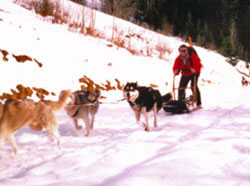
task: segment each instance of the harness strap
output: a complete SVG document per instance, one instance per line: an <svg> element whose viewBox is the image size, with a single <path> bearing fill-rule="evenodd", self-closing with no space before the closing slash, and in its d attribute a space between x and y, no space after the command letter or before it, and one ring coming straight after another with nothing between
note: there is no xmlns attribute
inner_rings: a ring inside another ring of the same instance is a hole
<svg viewBox="0 0 250 186"><path fill-rule="evenodd" d="M89 106L94 105L98 103L100 103L96 101L92 103L83 103L85 102L81 103L76 103L73 105L84 106Z"/></svg>
<svg viewBox="0 0 250 186"><path fill-rule="evenodd" d="M80 107L78 107L78 109L76 111L71 117L73 117L77 116L80 110Z"/></svg>
<svg viewBox="0 0 250 186"><path fill-rule="evenodd" d="M96 103L101 104L116 104L127 99L124 98L122 99L111 102L104 102L96 101L92 103L76 103L71 105L67 105L66 107L81 106L90 106L98 104Z"/></svg>
<svg viewBox="0 0 250 186"><path fill-rule="evenodd" d="M127 99L125 98L111 102L98 102L101 104L114 104L118 103L122 101L125 101Z"/></svg>

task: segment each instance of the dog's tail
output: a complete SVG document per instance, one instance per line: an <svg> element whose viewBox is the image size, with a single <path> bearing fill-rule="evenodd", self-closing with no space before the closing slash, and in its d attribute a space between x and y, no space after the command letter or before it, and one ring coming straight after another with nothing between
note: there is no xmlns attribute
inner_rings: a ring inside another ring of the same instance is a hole
<svg viewBox="0 0 250 186"><path fill-rule="evenodd" d="M59 100L57 101L46 101L46 104L50 106L52 109L53 110L59 110L65 107L67 103L67 100L71 94L72 94L70 90L64 90L60 93L59 98Z"/></svg>

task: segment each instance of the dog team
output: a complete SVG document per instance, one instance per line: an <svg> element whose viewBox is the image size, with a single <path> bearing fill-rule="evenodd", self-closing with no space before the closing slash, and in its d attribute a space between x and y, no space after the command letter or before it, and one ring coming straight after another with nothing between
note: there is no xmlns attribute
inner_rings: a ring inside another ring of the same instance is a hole
<svg viewBox="0 0 250 186"><path fill-rule="evenodd" d="M3 103L0 102L0 146L9 141L15 153L18 154L18 148L14 138L15 134L20 128L28 126L32 129L38 131L45 129L48 131L50 142L56 140L58 146L60 149L60 135L58 130L58 126L54 112L64 108L68 116L72 119L76 129L79 130L83 128L78 123L79 118L83 120L85 124L85 136L89 135L94 126L95 115L98 111L100 102L99 99L101 95L101 91L99 89L91 90L84 89L84 90L72 92L69 90L65 90L61 91L58 101L42 100L36 102L30 99L20 100L16 100L8 99ZM148 87L138 86L137 83L127 83L123 89L123 95L131 107L135 114L136 122L144 127L145 131L150 131L149 120L149 115L150 111L154 111L154 127L157 127L157 115L163 104L163 98L158 90ZM145 119L145 123L140 121L140 115L144 115ZM167 94L167 99L171 99L171 95ZM166 102L166 95L165 100Z"/></svg>

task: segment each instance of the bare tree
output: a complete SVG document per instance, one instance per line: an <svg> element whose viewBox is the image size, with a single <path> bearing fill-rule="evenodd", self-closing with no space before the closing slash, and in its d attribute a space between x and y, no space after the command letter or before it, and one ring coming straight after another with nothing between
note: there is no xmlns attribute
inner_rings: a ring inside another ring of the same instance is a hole
<svg viewBox="0 0 250 186"><path fill-rule="evenodd" d="M146 0L147 9L151 9L152 7L153 5L154 7L155 1L156 0Z"/></svg>
<svg viewBox="0 0 250 186"><path fill-rule="evenodd" d="M136 2L133 0L102 0L102 10L106 13L110 14L114 16L126 19L128 19L135 14L136 10Z"/></svg>

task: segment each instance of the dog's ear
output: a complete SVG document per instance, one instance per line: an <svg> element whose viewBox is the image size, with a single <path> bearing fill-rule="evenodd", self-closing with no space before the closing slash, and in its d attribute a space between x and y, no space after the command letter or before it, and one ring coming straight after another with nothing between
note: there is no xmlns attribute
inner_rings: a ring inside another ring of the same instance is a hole
<svg viewBox="0 0 250 186"><path fill-rule="evenodd" d="M124 86L123 88L128 86L130 83L131 82L127 82Z"/></svg>

